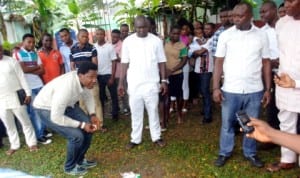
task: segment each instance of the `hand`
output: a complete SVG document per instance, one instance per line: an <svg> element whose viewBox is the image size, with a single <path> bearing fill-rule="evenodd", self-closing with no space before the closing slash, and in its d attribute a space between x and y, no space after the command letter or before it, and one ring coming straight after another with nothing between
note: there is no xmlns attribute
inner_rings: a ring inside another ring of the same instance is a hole
<svg viewBox="0 0 300 178"><path fill-rule="evenodd" d="M96 130L92 124L88 123L86 123L83 130L88 133L92 133L96 131Z"/></svg>
<svg viewBox="0 0 300 178"><path fill-rule="evenodd" d="M257 119L251 118L250 119L251 121L246 125L251 126L252 126L254 127L254 131L251 133L246 134L247 137L255 139L262 142L271 142L271 138L269 136L270 133L274 131L266 122Z"/></svg>
<svg viewBox="0 0 300 178"><path fill-rule="evenodd" d="M30 104L31 100L31 96L26 96L24 102L24 104Z"/></svg>
<svg viewBox="0 0 300 178"><path fill-rule="evenodd" d="M224 99L224 98L220 89L214 89L213 92L213 98L214 102L219 103L217 104L221 104L221 103Z"/></svg>
<svg viewBox="0 0 300 178"><path fill-rule="evenodd" d="M120 81L118 87L118 94L121 98L122 97L125 95L124 83L123 85Z"/></svg>
<svg viewBox="0 0 300 178"><path fill-rule="evenodd" d="M166 95L168 91L168 87L166 83L167 82L162 82L160 86L160 91L162 95L162 96Z"/></svg>
<svg viewBox="0 0 300 178"><path fill-rule="evenodd" d="M111 78L109 79L107 84L108 86L112 86L114 83L114 78L113 77L109 77Z"/></svg>
<svg viewBox="0 0 300 178"><path fill-rule="evenodd" d="M284 73L282 73L278 78L275 74L274 79L275 84L276 84L281 87L286 88L295 88L295 80L292 79L288 74Z"/></svg>
<svg viewBox="0 0 300 178"><path fill-rule="evenodd" d="M265 91L263 97L261 101L263 105L264 109L270 102L271 98L271 94L269 90L267 91Z"/></svg>
<svg viewBox="0 0 300 178"><path fill-rule="evenodd" d="M90 118L92 124L96 126L96 128L94 129L99 130L100 129L101 121L99 120L100 119L95 116L92 116L91 119Z"/></svg>

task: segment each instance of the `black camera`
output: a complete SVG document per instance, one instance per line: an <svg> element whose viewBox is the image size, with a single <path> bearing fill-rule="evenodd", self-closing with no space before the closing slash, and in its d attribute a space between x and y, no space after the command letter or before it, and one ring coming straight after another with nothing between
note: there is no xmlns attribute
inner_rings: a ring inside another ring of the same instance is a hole
<svg viewBox="0 0 300 178"><path fill-rule="evenodd" d="M250 122L250 118L249 117L245 111L241 110L242 111L239 111L236 113L237 119L244 133L250 133L254 131L254 127L250 126L247 125L248 122Z"/></svg>

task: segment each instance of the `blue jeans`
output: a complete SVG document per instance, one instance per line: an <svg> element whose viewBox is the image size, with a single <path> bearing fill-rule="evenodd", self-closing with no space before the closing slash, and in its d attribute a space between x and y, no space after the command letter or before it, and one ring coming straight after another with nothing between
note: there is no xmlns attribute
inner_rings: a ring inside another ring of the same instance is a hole
<svg viewBox="0 0 300 178"><path fill-rule="evenodd" d="M225 92L223 90L223 95L224 99L222 103L222 121L220 141L220 148L219 155L226 156L230 156L232 152L234 145L234 135L235 137L234 128L234 123L236 123L236 112L240 110L244 110L249 116L249 117L253 117L258 118L260 113L261 101L263 95L263 91L247 94L237 94ZM256 155L256 142L254 139L248 138L244 134L243 143L243 152L246 157L252 156Z"/></svg>
<svg viewBox="0 0 300 178"><path fill-rule="evenodd" d="M201 94L203 98L203 106L204 116L204 120L211 120L212 118L212 113L211 100L210 85L212 74L211 72L208 72L204 73L197 74L198 76L198 89Z"/></svg>
<svg viewBox="0 0 300 178"><path fill-rule="evenodd" d="M111 113L113 118L116 117L118 117L118 109L119 111L118 104L118 98L117 89L117 85L116 81L110 86L109 87L108 82L111 76L112 75L109 74L105 75L98 75L97 80L98 78L99 89L100 95L99 93L101 104L102 104L103 112L104 110L105 95L106 89L105 91L106 86L107 86L110 93L111 98L112 102L112 113Z"/></svg>
<svg viewBox="0 0 300 178"><path fill-rule="evenodd" d="M44 118L42 121L45 125L62 136L67 139L67 155L65 164L64 169L65 167L65 171L69 171L73 169L75 166L83 161L85 154L89 148L91 143L92 135L92 134L86 132L79 128L75 128L71 127L61 126L51 121L50 117L51 111L49 110L40 109L36 109L37 114L41 117ZM72 107L67 107L65 111L65 115L77 121L89 123L90 119L79 106L76 105L73 109Z"/></svg>
<svg viewBox="0 0 300 178"><path fill-rule="evenodd" d="M27 111L29 115L31 121L34 128L37 139L38 139L44 136L45 125L40 121L45 118L42 118L38 115L37 114L32 104L35 98L39 92L42 88L42 87L40 88L32 89L31 102L28 106L27 104Z"/></svg>

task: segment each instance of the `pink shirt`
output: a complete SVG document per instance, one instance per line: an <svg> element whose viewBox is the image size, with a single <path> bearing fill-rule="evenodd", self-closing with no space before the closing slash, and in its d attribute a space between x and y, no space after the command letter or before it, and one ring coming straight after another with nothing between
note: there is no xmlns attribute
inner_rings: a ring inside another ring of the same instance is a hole
<svg viewBox="0 0 300 178"><path fill-rule="evenodd" d="M287 73L292 78L298 82L295 85L299 85L300 75L300 20L295 20L291 17L286 15L286 16L282 18L277 22L276 27L276 31L278 39L278 43L280 52L280 57L279 73ZM281 110L286 110L292 112L300 112L300 90L299 86L296 86L296 88L282 88L276 85L276 101L277 107Z"/></svg>
<svg viewBox="0 0 300 178"><path fill-rule="evenodd" d="M122 41L120 40L115 44L113 44L115 51L117 55L117 57L119 57L120 59L121 55ZM121 66L120 60L118 63L117 61L116 68L115 78L120 78Z"/></svg>

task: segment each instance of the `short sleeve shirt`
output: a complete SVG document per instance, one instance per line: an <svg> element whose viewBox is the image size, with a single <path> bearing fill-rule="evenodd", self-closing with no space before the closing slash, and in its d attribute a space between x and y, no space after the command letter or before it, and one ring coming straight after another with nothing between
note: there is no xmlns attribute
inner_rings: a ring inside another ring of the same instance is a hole
<svg viewBox="0 0 300 178"><path fill-rule="evenodd" d="M94 45L97 51L98 63L98 74L101 75L112 74L112 61L117 59L116 53L114 48L112 44L108 43L106 43L100 46L98 43L95 43Z"/></svg>
<svg viewBox="0 0 300 178"><path fill-rule="evenodd" d="M184 43L180 42L177 42L173 44L172 42L167 42L164 47L167 60L166 65L167 69L172 69L176 66L181 62L182 58L187 56L187 49ZM175 72L172 74L177 74L182 73L182 70L179 70Z"/></svg>
<svg viewBox="0 0 300 178"><path fill-rule="evenodd" d="M251 29L246 31L242 31L238 29L234 26L228 29L221 34L218 41L217 50L215 56L217 57L224 58L223 68L224 76L224 83L222 89L227 92L235 93L240 94L244 94L258 92L263 90L262 73L262 59L266 59L269 60L269 46L267 36L264 31L252 25Z"/></svg>
<svg viewBox="0 0 300 178"><path fill-rule="evenodd" d="M18 62L23 62L25 66L30 67L41 65L42 63L38 55L35 51L28 51L23 48L22 48L15 54L18 56L14 57L20 61ZM43 83L41 79L38 75L30 73L25 73L25 77L29 85L30 89L34 89L41 88L43 85Z"/></svg>
<svg viewBox="0 0 300 178"><path fill-rule="evenodd" d="M93 57L97 57L97 52L96 48L92 45L88 43L82 48L79 47L79 43L77 43L71 48L70 61L75 63L75 68L78 68L81 63L84 62L89 61L91 62Z"/></svg>
<svg viewBox="0 0 300 178"><path fill-rule="evenodd" d="M61 53L58 50L52 49L49 54L42 50L39 51L38 54L43 64L45 72L43 76L42 77L45 84L52 80L60 75L61 75L61 66L63 63L63 61Z"/></svg>
<svg viewBox="0 0 300 178"><path fill-rule="evenodd" d="M159 69L158 64L161 63L166 62L166 59L163 46L163 43L160 38L150 33L144 38L138 37L136 33L129 36L123 41L122 52L121 63L128 63L129 65L127 72L128 90L129 94L135 93L136 89L140 88L142 85L147 86L143 92L159 92L159 79L160 81L159 73ZM148 86L151 85L151 87Z"/></svg>

